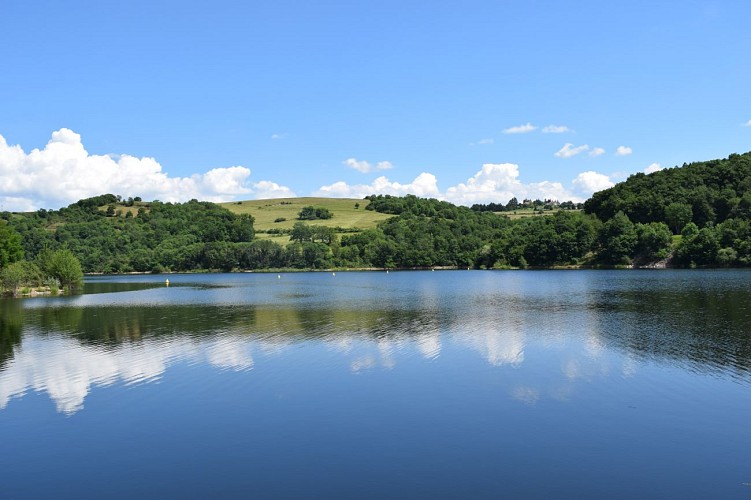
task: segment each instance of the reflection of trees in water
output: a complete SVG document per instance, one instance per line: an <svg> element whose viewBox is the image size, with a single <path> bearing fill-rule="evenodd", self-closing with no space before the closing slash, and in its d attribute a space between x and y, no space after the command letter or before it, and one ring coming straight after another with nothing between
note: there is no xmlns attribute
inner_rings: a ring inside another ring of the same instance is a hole
<svg viewBox="0 0 751 500"><path fill-rule="evenodd" d="M0 370L3 369L8 361L13 358L14 350L20 346L21 342L21 335L23 320L20 305L18 300L10 300L0 299Z"/></svg>
<svg viewBox="0 0 751 500"><path fill-rule="evenodd" d="M526 343L579 333L587 334L591 349L613 348L626 351L631 356L687 365L702 372L727 369L745 373L751 372L751 292L740 287L702 286L696 282L680 290L670 287L607 288L598 294L587 290L569 294L562 293L530 298L509 294L479 295L459 304L419 303L352 306L348 308L308 305L301 307L262 305L193 305L58 307L23 309L19 301L0 301L0 369L5 365L21 342L21 317L28 327L38 327L42 333L61 333L72 336L84 344L109 345L161 336L188 336L196 339L229 334L270 345L280 345L315 340L344 345L356 339L383 344L413 343L426 357L435 357L440 350L442 333L479 352L492 364L522 363Z"/></svg>
<svg viewBox="0 0 751 500"><path fill-rule="evenodd" d="M737 288L720 290L696 287L688 289L622 290L610 292L596 299L593 304L601 323L600 331L608 344L623 349L640 357L670 362L686 363L694 369L705 371L728 369L744 373L751 371L751 291Z"/></svg>
<svg viewBox="0 0 751 500"><path fill-rule="evenodd" d="M115 344L127 341L136 341L145 337L165 335L209 335L227 331L252 321L255 309L251 307L236 308L208 306L146 306L136 307L114 306L101 306L99 307L60 307L35 310L28 317L29 322L34 321L38 323L43 333L62 333L75 336L80 342L98 344Z"/></svg>
<svg viewBox="0 0 751 500"><path fill-rule="evenodd" d="M399 336L421 334L435 322L435 318L423 312L416 311L348 310L310 307L302 308L285 308L246 306L186 306L121 307L117 306L89 307L60 307L27 311L27 322L39 324L43 333L62 333L74 336L84 343L107 344L137 340L147 337L170 335L208 336L227 333L246 335L252 340L261 340L290 342L329 338L338 335L354 335L375 338L391 338Z"/></svg>
<svg viewBox="0 0 751 500"><path fill-rule="evenodd" d="M155 380L162 375L171 364L178 362L200 363L205 362L221 369L244 370L254 367L253 351L274 352L288 345L313 339L332 344L338 339L364 336L384 350L384 365L389 362L390 350L399 338L394 327L396 323L406 325L402 330L405 336L409 327L415 327L418 335L422 335L421 321L410 315L391 312L308 309L200 306L156 307L123 307L106 306L81 308L65 307L26 310L26 326L28 331L27 348L19 351L0 377L0 409L4 408L13 397L25 393L31 388L35 391L46 391L55 402L59 411L70 414L79 411L93 386L109 385L116 381L131 383Z"/></svg>

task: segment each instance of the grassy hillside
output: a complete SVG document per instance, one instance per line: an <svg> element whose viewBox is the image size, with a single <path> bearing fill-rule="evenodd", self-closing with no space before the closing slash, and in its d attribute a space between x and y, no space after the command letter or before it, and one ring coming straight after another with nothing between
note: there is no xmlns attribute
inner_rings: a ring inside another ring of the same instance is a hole
<svg viewBox="0 0 751 500"><path fill-rule="evenodd" d="M237 214L249 214L255 219L254 228L258 231L267 231L271 229L291 229L303 207L310 206L325 208L332 212L333 218L326 220L313 220L304 222L311 225L320 225L350 229L366 229L373 228L381 221L391 217L391 215L378 213L364 209L371 202L360 199L322 198L303 197L298 198L272 199L222 203L221 206ZM281 218L287 219L280 222L273 222ZM359 208L354 207L359 202Z"/></svg>
<svg viewBox="0 0 751 500"><path fill-rule="evenodd" d="M492 212L498 215L507 217L512 220L526 218L530 217L549 216L555 215L558 212L563 210L558 208L557 208L552 210L546 210L541 213L535 210L531 209L520 209L512 211L502 212ZM575 210L565 210L571 212L580 212L581 210L573 209Z"/></svg>

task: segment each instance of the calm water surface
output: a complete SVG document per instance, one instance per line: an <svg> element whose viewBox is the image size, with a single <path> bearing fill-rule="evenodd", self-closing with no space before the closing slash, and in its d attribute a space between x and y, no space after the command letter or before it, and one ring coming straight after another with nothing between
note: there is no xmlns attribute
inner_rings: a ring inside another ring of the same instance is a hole
<svg viewBox="0 0 751 500"><path fill-rule="evenodd" d="M438 272L256 274L173 275L167 288L163 276L89 277L83 296L0 301L0 498L163 498L250 497L391 498L610 497L751 498L751 273L743 271L579 271L503 272L448 271Z"/></svg>

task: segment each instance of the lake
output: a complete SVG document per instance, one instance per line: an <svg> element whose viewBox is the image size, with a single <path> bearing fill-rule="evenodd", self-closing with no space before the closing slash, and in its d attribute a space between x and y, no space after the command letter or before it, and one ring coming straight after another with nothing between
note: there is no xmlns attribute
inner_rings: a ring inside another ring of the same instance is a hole
<svg viewBox="0 0 751 500"><path fill-rule="evenodd" d="M612 497L730 498L751 496L751 272L735 270L653 271L473 271L170 275L168 288L163 275L87 277L83 295L0 301L0 498L296 498L389 498Z"/></svg>

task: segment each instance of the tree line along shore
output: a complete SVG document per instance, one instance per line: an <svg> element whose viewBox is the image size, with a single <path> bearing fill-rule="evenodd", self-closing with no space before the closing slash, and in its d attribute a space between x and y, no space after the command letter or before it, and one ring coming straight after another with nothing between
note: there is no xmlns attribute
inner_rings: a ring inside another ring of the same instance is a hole
<svg viewBox="0 0 751 500"><path fill-rule="evenodd" d="M596 193L583 204L547 200L539 205L529 200L464 207L438 200L406 196L373 195L361 200L296 199L237 202L218 204L194 200L184 203L151 202L108 194L85 199L54 211L43 209L27 213L0 212L0 278L4 292L17 294L25 288L50 291L74 288L83 273L177 272L285 269L362 269L439 268L510 269L570 267L747 267L751 260L751 152L722 159L687 164L648 174L637 174L611 188ZM254 213L264 220L263 227L256 226Z"/></svg>

